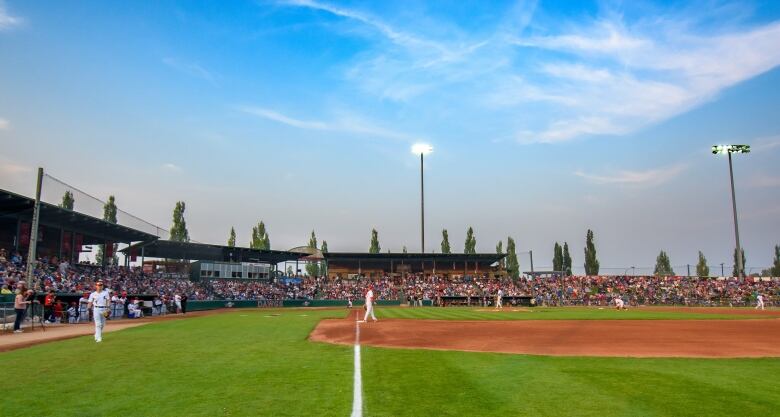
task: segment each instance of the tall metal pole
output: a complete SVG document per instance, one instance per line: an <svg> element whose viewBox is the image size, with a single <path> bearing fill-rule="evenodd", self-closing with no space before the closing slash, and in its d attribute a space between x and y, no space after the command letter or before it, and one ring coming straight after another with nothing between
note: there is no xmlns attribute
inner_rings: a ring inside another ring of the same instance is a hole
<svg viewBox="0 0 780 417"><path fill-rule="evenodd" d="M731 188L733 211L735 233L736 245L736 257L737 273L738 277L742 278L744 274L744 267L742 264L742 257L740 243L738 224L737 216L737 212L735 192L732 163L732 156L731 152L728 152L729 168Z"/></svg>
<svg viewBox="0 0 780 417"><path fill-rule="evenodd" d="M421 178L420 176L421 182L421 253L425 253L424 236L424 164L423 160L424 154L422 153L420 154L421 170Z"/></svg>
<svg viewBox="0 0 780 417"><path fill-rule="evenodd" d="M36 193L29 243L27 267L27 281L30 287L34 289L36 285L34 271L36 263L36 255L38 235L40 210L40 201L42 188L43 168L39 166L36 188Z"/></svg>

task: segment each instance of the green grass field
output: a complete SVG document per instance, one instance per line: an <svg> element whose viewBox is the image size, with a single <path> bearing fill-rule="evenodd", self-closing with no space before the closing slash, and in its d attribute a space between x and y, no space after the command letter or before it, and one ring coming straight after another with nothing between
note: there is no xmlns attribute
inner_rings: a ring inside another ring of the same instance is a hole
<svg viewBox="0 0 780 417"><path fill-rule="evenodd" d="M352 404L353 348L309 342L306 337L321 318L345 316L343 310L239 310L225 314L156 323L104 335L104 342L96 345L89 336L0 354L0 364L11 387L2 403L0 415L116 416L349 416ZM780 372L780 359L647 359L560 357L370 348L362 347L364 416L493 416L500 415L523 416L669 416L767 416L780 414L780 385L773 380ZM383 318L412 311L416 314L434 314L435 309L378 309ZM569 308L547 313L550 318L572 318ZM463 309L445 309L455 315L479 313Z"/></svg>

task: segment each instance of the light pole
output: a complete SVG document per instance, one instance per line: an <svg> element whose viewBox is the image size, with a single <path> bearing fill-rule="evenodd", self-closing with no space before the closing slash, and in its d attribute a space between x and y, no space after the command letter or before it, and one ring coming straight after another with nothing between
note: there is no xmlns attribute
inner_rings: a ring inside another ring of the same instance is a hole
<svg viewBox="0 0 780 417"><path fill-rule="evenodd" d="M750 153L750 145L714 145L712 148L712 154L726 154L728 155L731 190L733 211L736 246L736 258L737 274L739 278L742 278L744 274L744 267L742 264L742 260L740 243L738 225L738 221L733 174L732 161L732 153Z"/></svg>
<svg viewBox="0 0 780 417"><path fill-rule="evenodd" d="M424 238L424 155L432 152L433 148L431 145L419 143L412 146L412 153L416 155L419 154L420 156L420 178L421 190L420 188L421 196L421 253L425 253Z"/></svg>

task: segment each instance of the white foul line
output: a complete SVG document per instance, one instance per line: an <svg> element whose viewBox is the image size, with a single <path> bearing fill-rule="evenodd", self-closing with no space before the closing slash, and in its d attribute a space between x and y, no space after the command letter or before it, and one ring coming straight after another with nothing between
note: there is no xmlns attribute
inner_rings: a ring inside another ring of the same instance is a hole
<svg viewBox="0 0 780 417"><path fill-rule="evenodd" d="M356 319L356 332L354 350L354 373L353 398L352 417L362 417L362 383L361 368L360 345L360 330L359 323ZM359 320L359 313L358 318Z"/></svg>

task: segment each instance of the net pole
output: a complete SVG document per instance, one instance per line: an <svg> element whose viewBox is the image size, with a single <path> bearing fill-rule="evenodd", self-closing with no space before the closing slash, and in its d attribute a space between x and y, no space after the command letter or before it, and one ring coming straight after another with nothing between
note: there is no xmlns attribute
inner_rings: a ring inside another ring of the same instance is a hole
<svg viewBox="0 0 780 417"><path fill-rule="evenodd" d="M34 272L36 260L36 253L38 237L41 191L42 193L43 168L39 166L36 187L36 194L31 229L29 244L27 268L27 280L31 288L35 289L37 282L34 282L35 276Z"/></svg>

